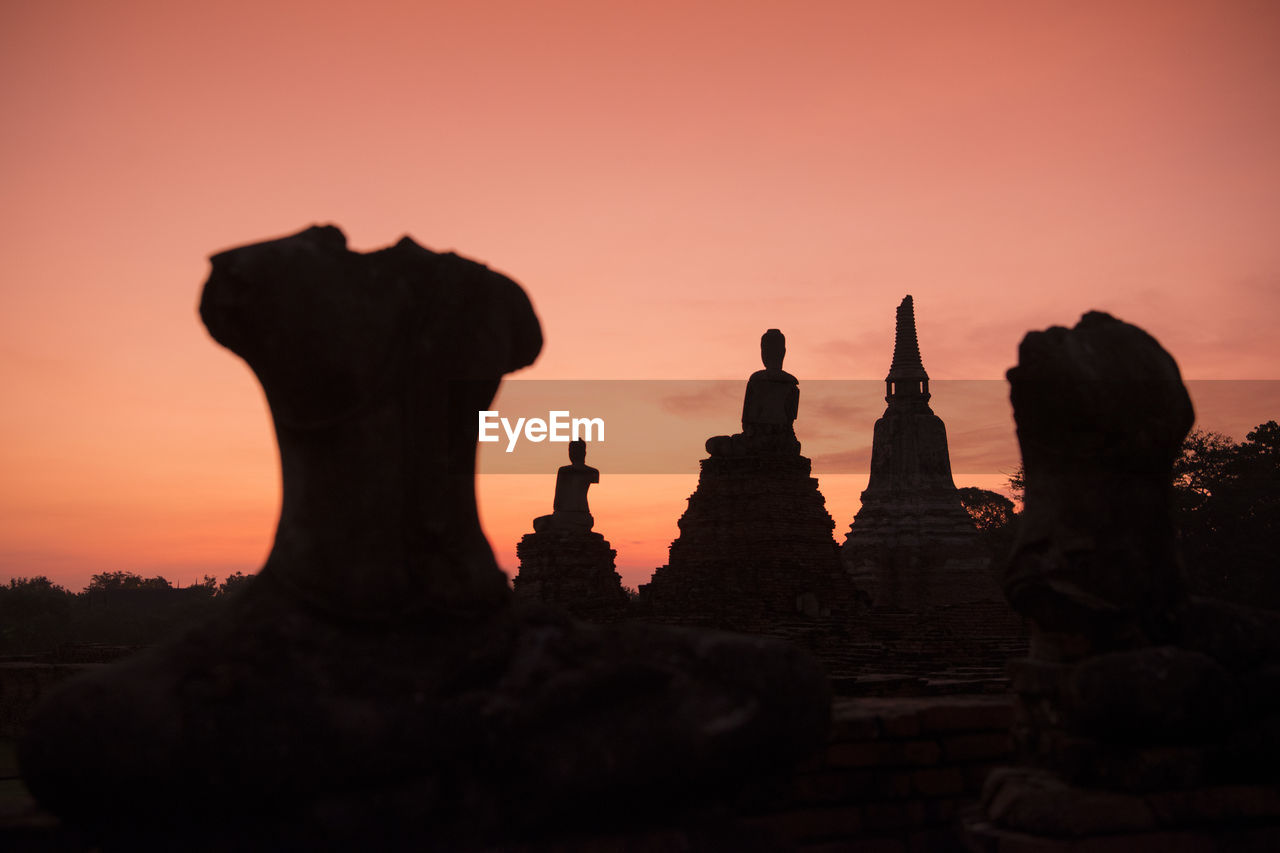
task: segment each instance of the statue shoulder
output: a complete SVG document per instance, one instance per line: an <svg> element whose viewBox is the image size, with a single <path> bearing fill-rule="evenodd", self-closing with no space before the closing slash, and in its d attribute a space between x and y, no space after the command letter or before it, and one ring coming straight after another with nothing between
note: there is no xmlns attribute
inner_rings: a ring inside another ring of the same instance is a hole
<svg viewBox="0 0 1280 853"><path fill-rule="evenodd" d="M762 369L751 375L750 382L766 381L771 382L798 385L798 379L793 375L786 371L779 369Z"/></svg>
<svg viewBox="0 0 1280 853"><path fill-rule="evenodd" d="M752 373L747 384L757 384L761 382L768 382L785 383L794 385L798 385L798 379L790 373L780 369L773 370L769 369L762 369Z"/></svg>

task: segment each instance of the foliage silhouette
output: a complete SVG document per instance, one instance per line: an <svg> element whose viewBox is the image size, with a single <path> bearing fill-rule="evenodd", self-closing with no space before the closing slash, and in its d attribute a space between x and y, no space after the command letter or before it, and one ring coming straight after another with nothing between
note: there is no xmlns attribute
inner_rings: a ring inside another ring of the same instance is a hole
<svg viewBox="0 0 1280 853"><path fill-rule="evenodd" d="M1280 551L1280 424L1273 420L1256 426L1241 443L1221 433L1196 429L1187 435L1173 469L1173 516L1178 534L1178 541L1191 590L1198 595L1221 598L1248 605L1280 610L1280 573L1275 555ZM1020 503L1025 486L1022 465L1009 476L1009 488Z"/></svg>
<svg viewBox="0 0 1280 853"><path fill-rule="evenodd" d="M227 577L217 588L217 596L222 597L237 593L247 587L248 585L256 575L245 575L244 573L237 571Z"/></svg>
<svg viewBox="0 0 1280 853"><path fill-rule="evenodd" d="M976 528L994 559L1000 562L1008 553L1012 546L1016 530L1017 512L1012 500L996 492L971 486L958 488L962 506L973 520Z"/></svg>
<svg viewBox="0 0 1280 853"><path fill-rule="evenodd" d="M1254 428L1240 444L1221 434L1197 430L1189 435L1174 468L1174 496L1179 542L1193 592L1280 610L1280 577L1275 556L1280 545L1280 424L1271 420Z"/></svg>
<svg viewBox="0 0 1280 853"><path fill-rule="evenodd" d="M70 631L73 594L44 576L11 578L7 586L0 586L0 651L11 653L25 653L50 647L66 640Z"/></svg>
<svg viewBox="0 0 1280 853"><path fill-rule="evenodd" d="M14 578L0 588L0 655L65 655L58 649L69 644L136 646L149 645L212 614L231 593L242 588L252 577L236 571L220 584L215 577L206 575L201 582L185 587L175 587L162 576L148 578L129 571L95 573L86 589L75 594L43 576ZM81 652L68 651L72 658Z"/></svg>

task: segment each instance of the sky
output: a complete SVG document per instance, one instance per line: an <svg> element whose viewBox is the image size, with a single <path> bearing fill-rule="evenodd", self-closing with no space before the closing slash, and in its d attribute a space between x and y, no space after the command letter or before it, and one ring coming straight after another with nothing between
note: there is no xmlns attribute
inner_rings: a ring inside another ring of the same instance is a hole
<svg viewBox="0 0 1280 853"><path fill-rule="evenodd" d="M0 578L44 575L77 590L97 571L130 570L182 583L259 567L271 545L279 502L279 469L269 417L253 374L207 336L194 311L212 252L326 223L338 224L360 251L389 245L406 233L433 250L455 250L516 278L531 296L547 338L541 358L517 380L742 380L758 367L759 333L777 327L788 335L787 370L805 380L883 380L891 356L894 308L913 294L923 361L934 380L1001 380L1025 331L1075 322L1084 310L1103 309L1152 332L1193 380L1275 380L1280 370L1274 325L1280 301L1280 5L1268 0L1065 2L562 2L58 2L3 0L0 24ZM637 586L661 563L697 476L696 452L683 472L603 474L590 495L598 529L614 544L625 584ZM479 483L481 516L501 566L515 573L514 544L550 506L555 474L483 474ZM1017 462L1010 414L996 407L977 431L951 432L952 456L968 454L957 484L999 488ZM1201 425L1235 435L1280 414L1274 383L1258 382L1197 402ZM804 410L796 430L865 455L875 413ZM842 542L866 476L828 472L814 466ZM937 389L932 403L950 427L964 405ZM732 404L721 433L737 430Z"/></svg>

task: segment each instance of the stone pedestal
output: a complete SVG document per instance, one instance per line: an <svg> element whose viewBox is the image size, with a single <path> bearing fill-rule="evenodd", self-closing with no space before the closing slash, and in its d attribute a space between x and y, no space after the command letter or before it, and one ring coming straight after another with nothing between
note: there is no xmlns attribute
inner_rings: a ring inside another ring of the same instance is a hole
<svg viewBox="0 0 1280 853"><path fill-rule="evenodd" d="M551 528L525 535L516 546L520 562L519 571L513 582L515 596L518 601L536 601L558 605L575 616L593 621L611 621L625 614L628 599L615 568L616 552L601 534L591 531Z"/></svg>
<svg viewBox="0 0 1280 853"><path fill-rule="evenodd" d="M640 587L641 601L650 616L664 621L758 630L784 620L850 615L856 592L842 569L832 533L834 524L811 472L811 461L797 452L743 456L712 457L702 460L699 484L679 522L680 535L671 545L668 564L657 569L650 583Z"/></svg>

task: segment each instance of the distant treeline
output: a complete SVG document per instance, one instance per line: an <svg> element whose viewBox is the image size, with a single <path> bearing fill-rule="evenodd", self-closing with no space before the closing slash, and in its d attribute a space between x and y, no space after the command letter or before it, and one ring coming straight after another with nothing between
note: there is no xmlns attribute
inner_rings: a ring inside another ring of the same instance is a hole
<svg viewBox="0 0 1280 853"><path fill-rule="evenodd" d="M174 587L164 577L145 578L135 573L119 571L96 574L84 590L75 594L45 577L15 578L0 588L0 655L46 654L65 644L99 644L125 646L148 645L215 612L229 595L253 579L237 571L220 583L213 576L206 576L201 583L186 587Z"/></svg>
<svg viewBox="0 0 1280 853"><path fill-rule="evenodd" d="M1242 443L1223 435L1197 430L1188 435L1174 470L1174 514L1182 554L1192 592L1280 610L1280 424L1270 420L1249 433ZM45 654L64 644L148 645L215 612L233 592L253 579L237 571L220 583L209 575L199 584L175 589L164 577L146 578L128 571L96 574L87 588L75 594L43 577L15 578L0 587L0 655ZM1019 505L998 493L971 487L960 489L962 500L997 561L1007 554L1016 537ZM1020 503L1023 483L1020 469L1010 477L1010 487Z"/></svg>

